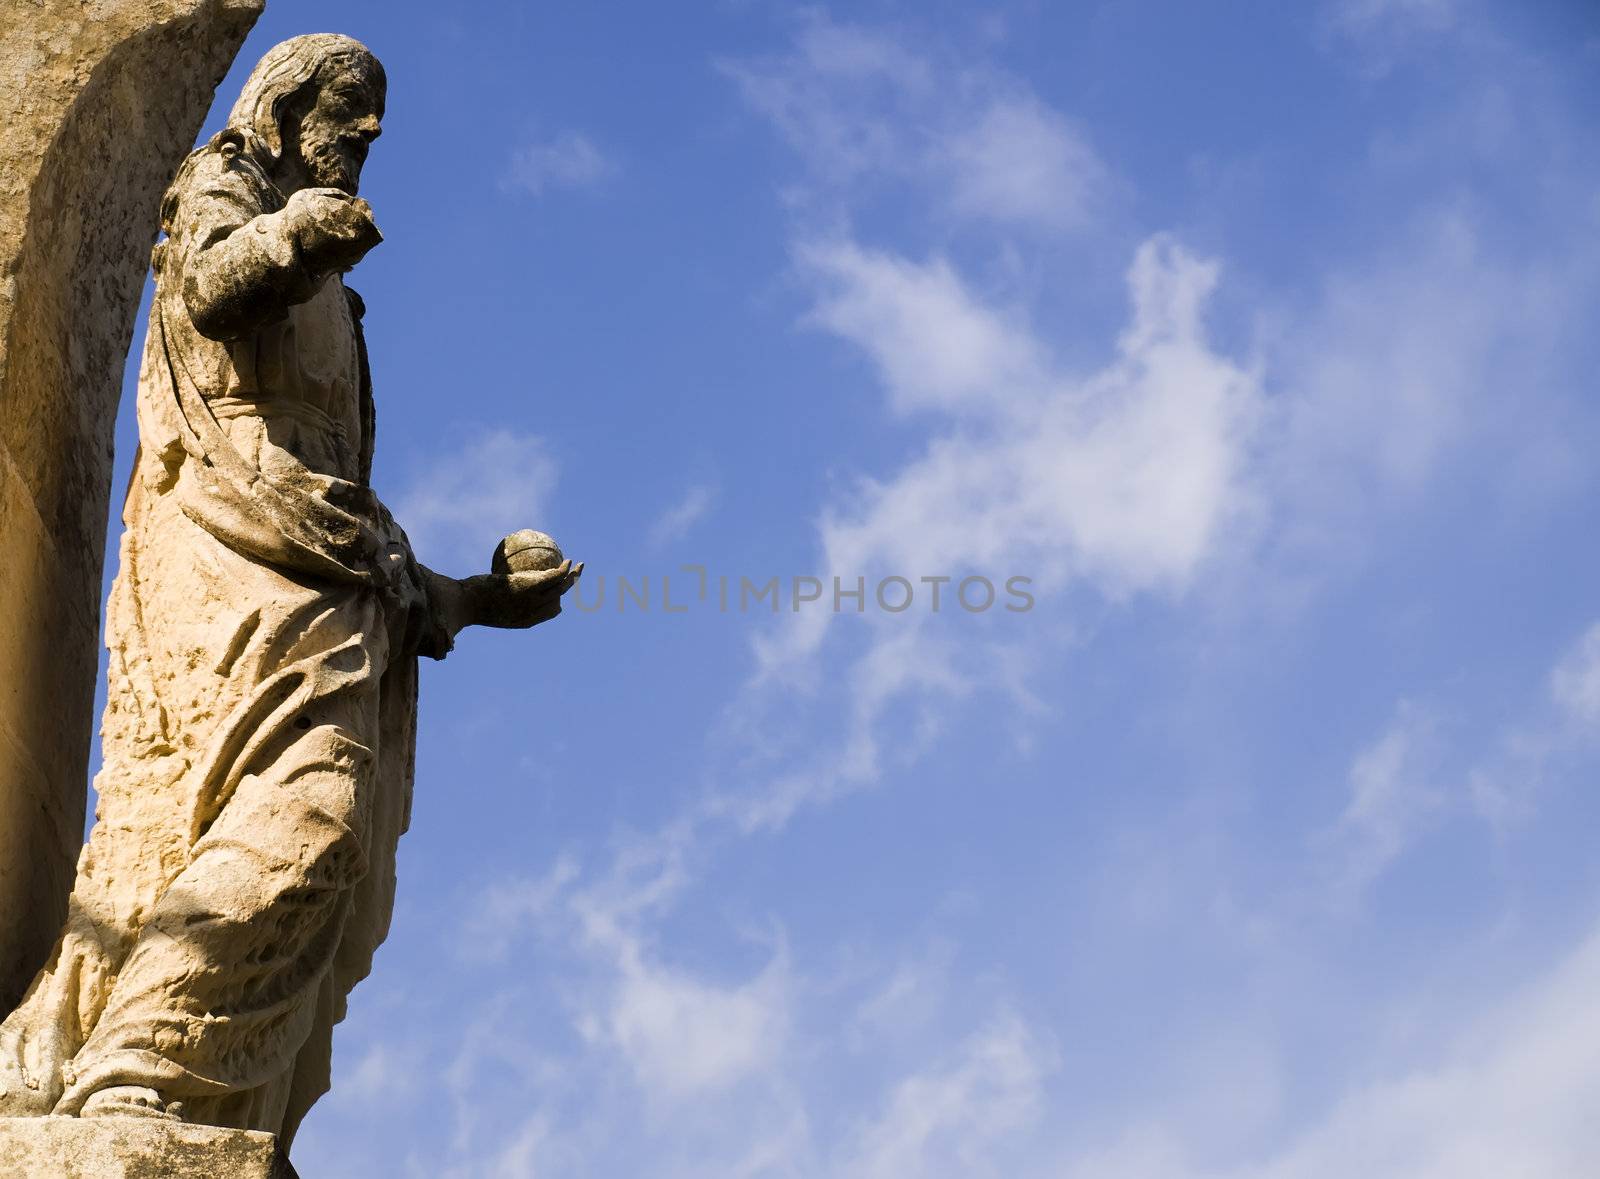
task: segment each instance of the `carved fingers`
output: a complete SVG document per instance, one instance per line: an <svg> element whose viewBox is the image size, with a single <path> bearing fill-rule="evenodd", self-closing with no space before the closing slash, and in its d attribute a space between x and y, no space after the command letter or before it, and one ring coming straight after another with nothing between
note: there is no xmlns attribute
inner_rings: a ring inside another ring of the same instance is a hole
<svg viewBox="0 0 1600 1179"><path fill-rule="evenodd" d="M296 242L303 256L313 269L329 272L350 269L383 238L375 223L371 206L363 199L333 188L306 188L292 194L286 207Z"/></svg>
<svg viewBox="0 0 1600 1179"><path fill-rule="evenodd" d="M566 560L553 569L503 574L491 574L471 579L477 587L476 623L488 626L519 629L531 627L555 617L561 613L561 597L575 584L584 567Z"/></svg>

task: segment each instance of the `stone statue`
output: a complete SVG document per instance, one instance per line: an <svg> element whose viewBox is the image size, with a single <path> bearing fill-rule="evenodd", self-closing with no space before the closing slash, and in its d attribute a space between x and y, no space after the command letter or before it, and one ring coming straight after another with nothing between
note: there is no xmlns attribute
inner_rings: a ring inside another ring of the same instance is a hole
<svg viewBox="0 0 1600 1179"><path fill-rule="evenodd" d="M0 1027L0 1117L133 1115L278 1134L285 1147L313 1102L328 1089L331 1031L386 933L393 903L395 846L408 821L414 749L417 655L442 658L463 626L529 627L555 616L581 565L498 561L495 572L457 582L425 568L369 485L375 419L357 297L341 279L381 238L357 182L384 111L386 75L366 47L342 35L311 35L274 47L255 68L223 131L185 160L161 207L165 239L153 252L156 288L137 396L140 439L107 625L110 666L96 826L82 852L64 933L18 1009Z"/></svg>
<svg viewBox="0 0 1600 1179"><path fill-rule="evenodd" d="M112 479L114 425L162 195L191 149L223 76L262 10L264 0L96 0L94 4L0 3L0 595L0 1018L16 1006L62 930L83 838L87 779L101 641L102 572ZM0 1160L8 1155L0 1129Z"/></svg>

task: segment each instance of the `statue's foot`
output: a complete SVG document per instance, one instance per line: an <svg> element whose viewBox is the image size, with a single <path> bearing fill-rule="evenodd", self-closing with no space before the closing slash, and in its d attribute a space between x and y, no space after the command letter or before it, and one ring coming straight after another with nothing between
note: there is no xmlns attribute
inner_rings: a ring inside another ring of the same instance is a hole
<svg viewBox="0 0 1600 1179"><path fill-rule="evenodd" d="M9 1063L0 1063L0 1117L22 1117L41 1116L48 1113L51 1102L39 1083L28 1078L19 1067Z"/></svg>
<svg viewBox="0 0 1600 1179"><path fill-rule="evenodd" d="M177 1111L168 1106L154 1089L131 1085L109 1086L94 1093L85 1102L80 1111L80 1117L131 1116L179 1121Z"/></svg>

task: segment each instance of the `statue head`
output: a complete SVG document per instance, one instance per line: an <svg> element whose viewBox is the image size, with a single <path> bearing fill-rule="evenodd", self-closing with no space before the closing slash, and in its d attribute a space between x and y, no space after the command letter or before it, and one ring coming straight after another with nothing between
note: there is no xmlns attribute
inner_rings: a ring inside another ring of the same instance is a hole
<svg viewBox="0 0 1600 1179"><path fill-rule="evenodd" d="M355 194L371 141L379 135L386 94L386 75L377 58L361 42L339 34L309 34L288 40L272 48L253 69L229 117L227 126L249 134L281 178L293 182L293 186L333 187Z"/></svg>

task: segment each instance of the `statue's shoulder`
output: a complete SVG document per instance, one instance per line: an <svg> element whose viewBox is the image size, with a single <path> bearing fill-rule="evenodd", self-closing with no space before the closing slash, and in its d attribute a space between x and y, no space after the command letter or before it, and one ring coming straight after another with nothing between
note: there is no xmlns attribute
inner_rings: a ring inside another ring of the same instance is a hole
<svg viewBox="0 0 1600 1179"><path fill-rule="evenodd" d="M237 206L247 216L273 212L283 207L285 199L270 179L263 157L264 148L248 133L235 128L225 128L191 154L183 163L163 202L163 219L170 233L183 203L201 197L220 199Z"/></svg>
<svg viewBox="0 0 1600 1179"><path fill-rule="evenodd" d="M203 147L193 154L196 161L196 180L203 184L222 189L231 195L245 195L264 212L272 212L282 207L285 199L270 179L264 157L266 148L251 134L231 127L220 131Z"/></svg>

